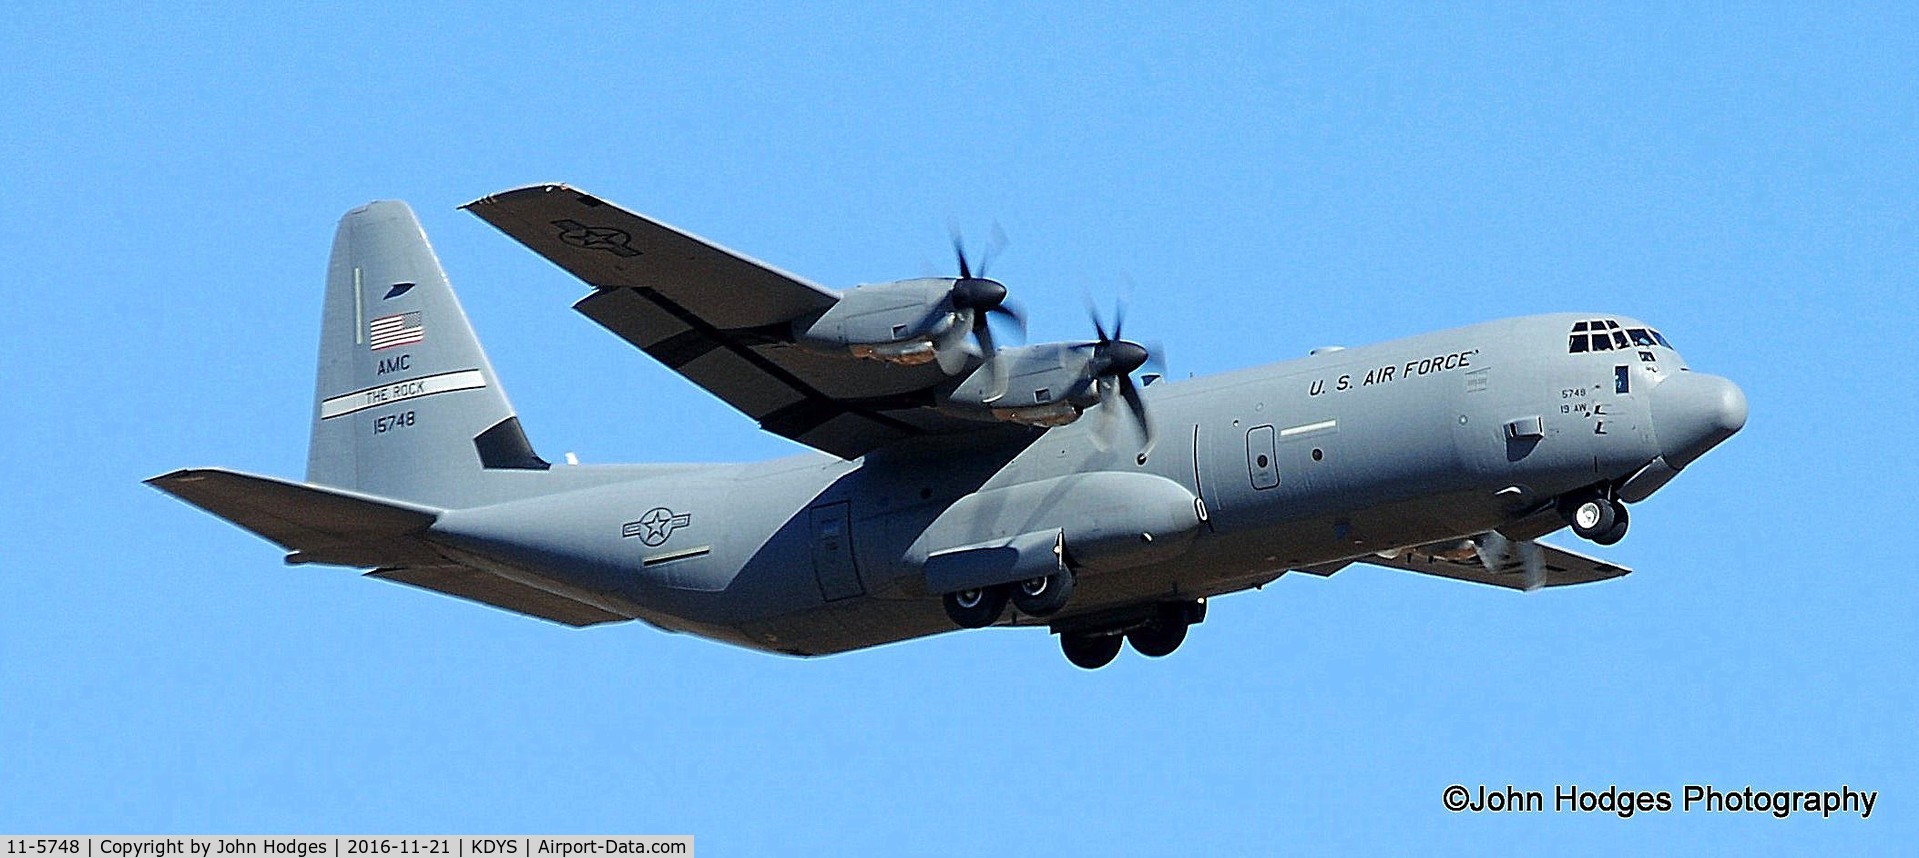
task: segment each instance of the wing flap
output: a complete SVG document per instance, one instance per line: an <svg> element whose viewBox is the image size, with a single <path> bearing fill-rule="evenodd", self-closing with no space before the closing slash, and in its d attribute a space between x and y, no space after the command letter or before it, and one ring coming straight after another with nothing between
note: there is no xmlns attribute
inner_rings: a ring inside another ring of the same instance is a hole
<svg viewBox="0 0 1919 858"><path fill-rule="evenodd" d="M369 577L392 581L575 627L625 621L629 618L487 572L465 566L448 564L411 567L381 568L365 574Z"/></svg>
<svg viewBox="0 0 1919 858"><path fill-rule="evenodd" d="M910 423L881 412L888 396L908 395L937 381L936 367L904 368L847 358L836 360L806 353L758 331L722 331L669 302L663 295L643 288L600 290L577 303L574 308L758 422L763 429L844 458L855 458L878 446L924 431L920 419ZM836 398L820 388L868 394L863 398ZM961 422L927 411L943 425ZM897 402L903 409L920 405L918 400Z"/></svg>
<svg viewBox="0 0 1919 858"><path fill-rule="evenodd" d="M1384 567L1523 591L1526 587L1526 576L1522 565L1516 559L1495 570L1486 568L1467 540L1455 540L1402 550L1396 557L1368 556L1357 561ZM1545 574L1544 587L1578 585L1629 575L1631 569L1545 543L1537 543L1542 551Z"/></svg>

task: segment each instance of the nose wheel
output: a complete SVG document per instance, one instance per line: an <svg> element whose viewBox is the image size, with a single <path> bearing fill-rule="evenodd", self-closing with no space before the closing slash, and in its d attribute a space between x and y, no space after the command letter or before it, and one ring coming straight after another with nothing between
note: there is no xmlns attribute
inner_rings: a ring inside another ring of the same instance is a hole
<svg viewBox="0 0 1919 858"><path fill-rule="evenodd" d="M1629 516L1624 505L1618 501L1597 493L1588 493L1569 497L1561 502L1560 509L1562 515L1576 535L1601 545L1612 545L1623 539L1628 527Z"/></svg>
<svg viewBox="0 0 1919 858"><path fill-rule="evenodd" d="M1613 501L1615 517L1614 523L1607 531L1593 538L1594 543L1601 545L1612 545L1620 541L1626 534L1629 524L1629 516L1626 508L1623 504Z"/></svg>

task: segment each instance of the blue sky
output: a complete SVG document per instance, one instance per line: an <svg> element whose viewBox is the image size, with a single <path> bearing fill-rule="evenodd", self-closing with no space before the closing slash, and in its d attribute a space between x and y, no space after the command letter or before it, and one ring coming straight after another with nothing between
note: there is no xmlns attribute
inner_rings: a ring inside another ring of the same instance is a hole
<svg viewBox="0 0 1919 858"><path fill-rule="evenodd" d="M19 7L0 31L0 257L7 261L0 375L7 429L0 447L0 831L695 833L703 854L1225 853L1254 851L1802 851L1907 846L1915 833L1915 561L1906 544L1915 470L1911 334L1919 263L1919 16L1907 5L1813 13L1800 3L1679 11L1614 4L1164 9L845 6L503 9L387 3L359 8ZM1081 673L1039 631L966 632L810 662L767 656L631 625L573 631L325 568L284 568L274 547L138 484L181 465L302 474L324 264L335 218L369 198L405 198L418 210L536 446L591 461L748 461L794 450L568 309L583 287L455 206L485 193L546 179L568 182L838 287L946 270L948 220L980 236L998 222L1012 241L993 269L1030 311L1034 341L1085 335L1080 297L1136 284L1128 332L1164 341L1173 372L1202 374L1506 315L1591 308L1656 323L1696 367L1735 378L1752 401L1749 428L1635 511L1633 534L1603 555L1640 570L1625 580L1528 596L1368 568L1223 598L1175 656ZM1449 815L1439 797L1450 783L1677 790L1683 785L1879 789L1871 820L1687 815Z"/></svg>

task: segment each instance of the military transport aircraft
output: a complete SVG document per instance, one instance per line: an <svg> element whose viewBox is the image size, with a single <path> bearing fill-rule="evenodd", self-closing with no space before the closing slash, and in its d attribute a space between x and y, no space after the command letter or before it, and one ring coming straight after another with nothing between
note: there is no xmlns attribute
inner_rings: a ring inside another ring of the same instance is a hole
<svg viewBox="0 0 1919 858"><path fill-rule="evenodd" d="M1291 570L1325 577L1357 562L1521 590L1604 580L1630 570L1535 540L1562 527L1603 546L1625 535L1628 510L1745 424L1748 404L1730 380L1690 370L1661 331L1619 314L1565 313L1496 321L1181 382L1158 376L1154 351L1094 317L1091 340L1002 346L987 319L1020 324L1004 287L959 253L958 275L829 289L563 185L536 185L487 196L464 207L592 287L574 308L777 434L816 450L772 463L601 465L552 464L534 452L411 209L391 200L356 207L340 220L329 265L306 481L299 482L214 468L173 471L147 482L286 548L288 564L332 564L576 627L638 618L658 627L793 656L830 654L952 630L1000 625L1049 627L1074 665L1094 669L1114 660L1124 641L1145 656L1167 656L1206 615L1207 598L1260 586Z"/></svg>

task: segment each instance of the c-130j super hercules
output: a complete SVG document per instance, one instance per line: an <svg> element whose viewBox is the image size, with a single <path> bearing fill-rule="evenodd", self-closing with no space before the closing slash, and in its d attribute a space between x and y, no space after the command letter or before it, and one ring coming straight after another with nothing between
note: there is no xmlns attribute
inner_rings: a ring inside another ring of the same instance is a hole
<svg viewBox="0 0 1919 858"><path fill-rule="evenodd" d="M401 202L373 202L342 217L330 264L306 483L217 469L179 470L149 483L285 547L288 561L372 568L370 574L577 627L635 619L756 649L799 655L824 655L967 627L1048 626L1074 665L1105 666L1126 642L1148 657L1172 653L1215 596L1262 585L1291 570L1329 576L1355 561L1521 590L1605 580L1630 570L1534 540L1563 527L1602 545L1624 536L1628 510L1745 424L1747 401L1730 380L1690 370L1660 331L1626 317L1598 313L1542 315L1487 323L1180 382L1146 373L1153 352L1098 322L1093 340L999 347L987 317L1012 315L1003 284L974 273L961 252L959 275L827 289L563 185L516 188L465 208L593 287L575 309L778 434L819 451L755 464L551 465L534 453L412 212Z"/></svg>

